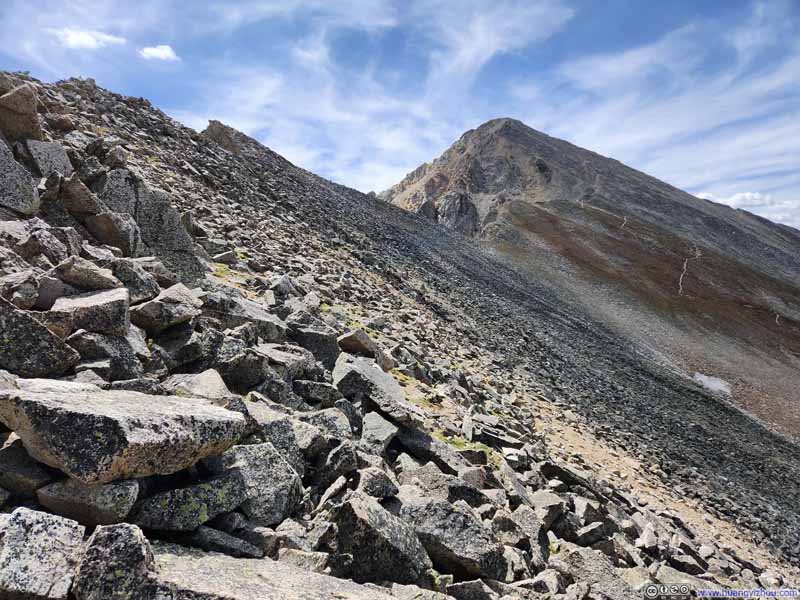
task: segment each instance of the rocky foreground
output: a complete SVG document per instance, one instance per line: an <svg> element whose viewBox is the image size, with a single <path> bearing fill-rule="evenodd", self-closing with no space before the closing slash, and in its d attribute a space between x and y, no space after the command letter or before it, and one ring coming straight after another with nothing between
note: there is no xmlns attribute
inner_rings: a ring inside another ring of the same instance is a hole
<svg viewBox="0 0 800 600"><path fill-rule="evenodd" d="M605 459L589 454L585 419L531 387L519 387L491 346L468 342L461 329L473 327L466 312L460 324L423 284L400 280L396 270L369 268L379 260L345 232L311 233L291 215L297 201L284 190L338 194L338 188L296 170L273 186L241 135L215 122L202 136L181 127L143 101L114 95L80 79L47 86L19 74L0 74L0 369L0 436L0 598L19 599L421 599L628 599L653 582L703 589L791 586L795 570L744 525L727 538L728 526L697 503L706 526L695 525L680 509L645 495L640 482L663 486L667 474L653 463L629 472L603 470L623 451L603 449ZM757 523L788 523L787 515L764 515ZM273 156L263 170L285 168ZM587 455L565 450L574 441Z"/></svg>

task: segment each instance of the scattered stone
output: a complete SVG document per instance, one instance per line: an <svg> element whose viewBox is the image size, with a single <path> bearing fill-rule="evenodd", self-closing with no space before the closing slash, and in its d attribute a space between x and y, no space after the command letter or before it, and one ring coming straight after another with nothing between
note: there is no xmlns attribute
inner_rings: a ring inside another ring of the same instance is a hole
<svg viewBox="0 0 800 600"><path fill-rule="evenodd" d="M138 225L131 215L123 213L106 212L89 216L84 222L85 228L102 244L106 244L118 248L125 257L136 257L143 245Z"/></svg>
<svg viewBox="0 0 800 600"><path fill-rule="evenodd" d="M370 412L363 416L362 425L362 432L359 444L365 451L377 455L383 455L389 444L398 432L398 428L384 418L376 412Z"/></svg>
<svg viewBox="0 0 800 600"><path fill-rule="evenodd" d="M262 549L239 538L229 534L207 526L201 525L190 534L182 539L188 544L212 552L220 552L230 556L244 558L261 558L265 555Z"/></svg>
<svg viewBox="0 0 800 600"><path fill-rule="evenodd" d="M21 440L17 438L9 440L0 448L0 487L9 492L13 496L25 499L35 497L37 490L52 481L53 477L47 469L30 457Z"/></svg>
<svg viewBox="0 0 800 600"><path fill-rule="evenodd" d="M87 260L76 256L69 256L67 259L57 265L52 272L65 283L84 290L104 290L122 287L122 283L114 276L111 270L99 267Z"/></svg>

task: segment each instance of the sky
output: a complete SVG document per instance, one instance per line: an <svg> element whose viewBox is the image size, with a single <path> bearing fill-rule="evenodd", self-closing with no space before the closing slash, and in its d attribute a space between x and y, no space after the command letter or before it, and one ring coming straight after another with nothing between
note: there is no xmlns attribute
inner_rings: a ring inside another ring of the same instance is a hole
<svg viewBox="0 0 800 600"><path fill-rule="evenodd" d="M182 123L201 131L209 119L218 119L254 137L301 167L362 191L380 191L400 181L406 173L437 156L466 131L496 117L514 117L539 130L623 162L699 196L721 202L800 228L800 0L602 0L163 0L1 0L0 5L0 69L25 70L47 82L74 76L91 77L104 87L127 95L144 97Z"/></svg>

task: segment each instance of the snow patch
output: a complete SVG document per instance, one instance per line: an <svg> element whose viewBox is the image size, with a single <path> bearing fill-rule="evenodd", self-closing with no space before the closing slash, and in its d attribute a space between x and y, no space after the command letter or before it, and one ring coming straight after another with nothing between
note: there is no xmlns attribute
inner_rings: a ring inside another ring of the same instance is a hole
<svg viewBox="0 0 800 600"><path fill-rule="evenodd" d="M697 372L696 371L692 379L711 392L724 394L731 397L731 388L730 383L722 379Z"/></svg>

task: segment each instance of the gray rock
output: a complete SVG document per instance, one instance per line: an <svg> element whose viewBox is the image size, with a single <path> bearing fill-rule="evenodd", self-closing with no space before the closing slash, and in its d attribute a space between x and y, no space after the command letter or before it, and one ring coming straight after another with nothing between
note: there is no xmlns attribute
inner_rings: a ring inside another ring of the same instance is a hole
<svg viewBox="0 0 800 600"><path fill-rule="evenodd" d="M128 520L146 529L169 531L191 531L217 516L235 509L247 499L247 491L239 474L230 470L213 479L188 486L158 493L139 502L134 508Z"/></svg>
<svg viewBox="0 0 800 600"><path fill-rule="evenodd" d="M80 290L66 283L59 278L46 275L42 275L39 280L38 294L36 302L34 306L37 310L49 310L58 298L80 294Z"/></svg>
<svg viewBox="0 0 800 600"><path fill-rule="evenodd" d="M13 210L24 215L34 215L39 211L40 201L38 193L32 182L30 175L23 166L16 162L10 149L0 140L0 206Z"/></svg>
<svg viewBox="0 0 800 600"><path fill-rule="evenodd" d="M136 526L129 523L98 527L86 543L86 549L78 567L74 582L73 593L77 600L145 600L148 581L154 570L154 559L151 547L141 530Z"/></svg>
<svg viewBox="0 0 800 600"><path fill-rule="evenodd" d="M264 305L245 298L239 297L233 294L219 292L210 294L206 297L203 310L211 317L218 319L224 327L232 329L248 323L255 325L259 337L269 343L279 343L286 340L288 331L288 325L274 314L270 313Z"/></svg>
<svg viewBox="0 0 800 600"><path fill-rule="evenodd" d="M337 341L337 331L320 320L305 313L292 313L287 318L287 323L290 328L290 336L293 341L312 352L317 359L328 369L333 369L340 353Z"/></svg>
<svg viewBox="0 0 800 600"><path fill-rule="evenodd" d="M564 500L554 493L544 490L537 490L531 497L531 505L535 510L542 522L542 526L548 530L555 520L564 512L565 506Z"/></svg>
<svg viewBox="0 0 800 600"><path fill-rule="evenodd" d="M130 321L145 330L149 335L153 335L175 325L186 322L201 313L202 302L185 286L179 283L163 291L154 299L130 308Z"/></svg>
<svg viewBox="0 0 800 600"><path fill-rule="evenodd" d="M108 360L109 364L107 381L113 381L134 379L142 377L144 369L131 340L131 334L125 337L112 336L80 330L70 335L66 340L67 344L76 350L84 361Z"/></svg>
<svg viewBox="0 0 800 600"><path fill-rule="evenodd" d="M365 451L379 456L383 454L391 441L398 432L398 428L376 412L370 412L363 416L362 425L362 432L359 444Z"/></svg>
<svg viewBox="0 0 800 600"><path fill-rule="evenodd" d="M242 446L235 446L218 457L207 459L204 464L214 473L230 473L238 478L244 492L244 501L241 505L242 510L250 520L259 525L270 526L281 522L297 508L302 498L303 488L299 475L270 443Z"/></svg>
<svg viewBox="0 0 800 600"><path fill-rule="evenodd" d="M284 344L261 344L255 347L255 351L267 357L270 365L283 380L290 381L296 378L300 378L313 370L315 363L315 357L308 351L301 347Z"/></svg>
<svg viewBox="0 0 800 600"><path fill-rule="evenodd" d="M87 485L72 478L47 485L38 489L36 494L39 503L53 513L75 520L87 526L108 525L124 521L130 512L139 495L139 482L135 480L120 481L106 484Z"/></svg>
<svg viewBox="0 0 800 600"><path fill-rule="evenodd" d="M278 560L283 563L295 566L306 571L339 577L347 577L349 571L351 567L351 560L341 560L344 558L350 558L345 555L334 555L324 552L305 551L291 548L281 548L278 553Z"/></svg>
<svg viewBox="0 0 800 600"><path fill-rule="evenodd" d="M200 599L205 600L328 600L339 597L349 600L392 600L392 595L345 580L302 569L289 564L268 559L239 559L216 554L208 554L172 545L154 544L156 571L154 589L155 596L180 600Z"/></svg>
<svg viewBox="0 0 800 600"><path fill-rule="evenodd" d="M50 264L56 264L66 259L68 255L67 247L45 228L31 230L26 237L14 245L14 251L20 256L26 259L31 263L41 267L49 261ZM40 257L45 257L48 261L42 261Z"/></svg>
<svg viewBox="0 0 800 600"><path fill-rule="evenodd" d="M345 414L337 408L318 410L296 414L296 418L303 422L311 424L325 432L331 440L337 440L350 439L352 435L350 424Z"/></svg>
<svg viewBox="0 0 800 600"><path fill-rule="evenodd" d="M377 467L368 467L359 472L359 477L358 490L369 496L379 499L383 499L395 496L399 490L395 482L381 469Z"/></svg>
<svg viewBox="0 0 800 600"><path fill-rule="evenodd" d="M404 468L399 478L401 484L414 484L421 488L428 497L447 501L452 503L461 500L474 508L492 503L491 499L479 489L465 481L459 477L443 473L433 462L429 462L421 467Z"/></svg>
<svg viewBox="0 0 800 600"><path fill-rule="evenodd" d="M136 257L142 247L142 241L139 227L132 216L124 213L105 212L90 216L84 221L85 227L100 243L119 248L123 255L127 257Z"/></svg>
<svg viewBox="0 0 800 600"><path fill-rule="evenodd" d="M0 299L0 367L24 377L58 376L78 363L80 357L76 352L33 317L33 313L29 313L18 309L4 299Z"/></svg>
<svg viewBox="0 0 800 600"><path fill-rule="evenodd" d="M128 313L129 303L129 295L126 288L117 288L108 290L95 291L57 299L50 311L50 315L62 322L67 334L80 328L92 332L124 337L128 332L130 322Z"/></svg>
<svg viewBox="0 0 800 600"><path fill-rule="evenodd" d="M59 195L59 200L67 211L77 219L82 221L91 216L107 211L106 205L96 197L86 186L81 180L77 172L62 180Z"/></svg>
<svg viewBox="0 0 800 600"><path fill-rule="evenodd" d="M72 286L85 290L102 290L118 288L122 287L122 283L114 276L111 270L99 267L87 260L77 256L71 256L57 265L50 273L56 276L64 282Z"/></svg>
<svg viewBox="0 0 800 600"><path fill-rule="evenodd" d="M526 505L520 505L513 512L511 516L512 520L517 524L527 537L527 545L521 546L529 553L531 566L536 569L543 569L547 563L550 554L549 549L549 542L543 520L535 510Z"/></svg>
<svg viewBox="0 0 800 600"><path fill-rule="evenodd" d="M38 176L45 178L49 177L52 173L58 173L65 177L69 177L73 172L73 168L64 148L60 142L46 142L29 139L25 143L25 147Z"/></svg>
<svg viewBox="0 0 800 600"><path fill-rule="evenodd" d="M51 482L53 478L47 469L32 458L31 458L20 439L7 440L0 450L0 487L9 492L14 496L25 499L35 497L37 489Z"/></svg>
<svg viewBox="0 0 800 600"><path fill-rule="evenodd" d="M33 85L29 83L24 83L0 96L0 131L10 143L29 139L36 140L42 140L42 134L37 107L38 103L36 91Z"/></svg>
<svg viewBox="0 0 800 600"><path fill-rule="evenodd" d="M447 595L458 600L497 600L500 596L480 579L448 584L446 588Z"/></svg>
<svg viewBox="0 0 800 600"><path fill-rule="evenodd" d="M130 303L133 305L155 298L161 291L156 278L137 262L133 260L125 258L118 258L106 262L105 266L111 270L116 278L120 280L129 291L130 295Z"/></svg>
<svg viewBox="0 0 800 600"><path fill-rule="evenodd" d="M337 509L334 520L338 528L338 546L340 552L352 554L355 568L352 579L361 582L393 581L399 583L417 583L423 580L426 571L432 567L431 562L413 530L409 525L388 512L375 499L359 494L355 494Z"/></svg>
<svg viewBox="0 0 800 600"><path fill-rule="evenodd" d="M270 407L267 402L255 398L256 394L251 394L242 401L242 408L245 415L264 440L272 444L302 478L305 473L305 461L297 440L296 424L289 416Z"/></svg>
<svg viewBox="0 0 800 600"><path fill-rule="evenodd" d="M150 396L133 392L95 392L85 393L29 392L21 390L1 390L0 395L0 420L19 435L32 457L86 483L101 483L156 474L168 474L190 466L204 457L219 454L234 444L245 428L245 421L242 415L215 406L202 399L186 399L173 396Z"/></svg>
<svg viewBox="0 0 800 600"><path fill-rule="evenodd" d="M363 398L371 403L375 409L396 423L409 424L415 421L421 421L424 416L421 410L406 400L402 389L392 376L384 372L372 359L342 353L337 360L333 372L333 383L347 399Z"/></svg>
<svg viewBox="0 0 800 600"><path fill-rule="evenodd" d="M85 529L75 521L19 507L12 513L2 528L2 543L0 547L0 597L16 600L67 600L79 559Z"/></svg>
<svg viewBox="0 0 800 600"><path fill-rule="evenodd" d="M401 486L399 498L402 502L401 517L412 526L438 571L453 574L458 578L481 577L502 580L506 571L506 566L503 554L503 546L496 541L490 529L485 526L480 519L471 512L466 504L451 504L445 500L427 498L418 488L411 486Z"/></svg>
<svg viewBox="0 0 800 600"><path fill-rule="evenodd" d="M409 427L401 427L397 434L397 438L409 454L420 461L432 461L445 473L456 475L462 470L470 467L469 463L450 446L434 438L420 429Z"/></svg>
<svg viewBox="0 0 800 600"><path fill-rule="evenodd" d="M296 379L293 382L293 392L311 404L319 405L320 408L331 408L338 399L343 397L336 387L327 383L308 380Z"/></svg>
<svg viewBox="0 0 800 600"><path fill-rule="evenodd" d="M237 537L207 526L202 525L181 540L187 544L213 552L219 552L230 556L244 558L262 558L264 555L264 550Z"/></svg>
<svg viewBox="0 0 800 600"><path fill-rule="evenodd" d="M549 566L575 581L590 583L592 592L602 594L610 600L629 600L638 594L629 584L618 575L608 558L601 553L588 548L583 548L570 543L561 541L559 552L550 557Z"/></svg>
<svg viewBox="0 0 800 600"><path fill-rule="evenodd" d="M233 396L228 389L219 373L213 369L208 369L198 374L179 374L173 375L162 381L162 386L170 393L180 396L205 398L215 404L222 406L226 406Z"/></svg>

